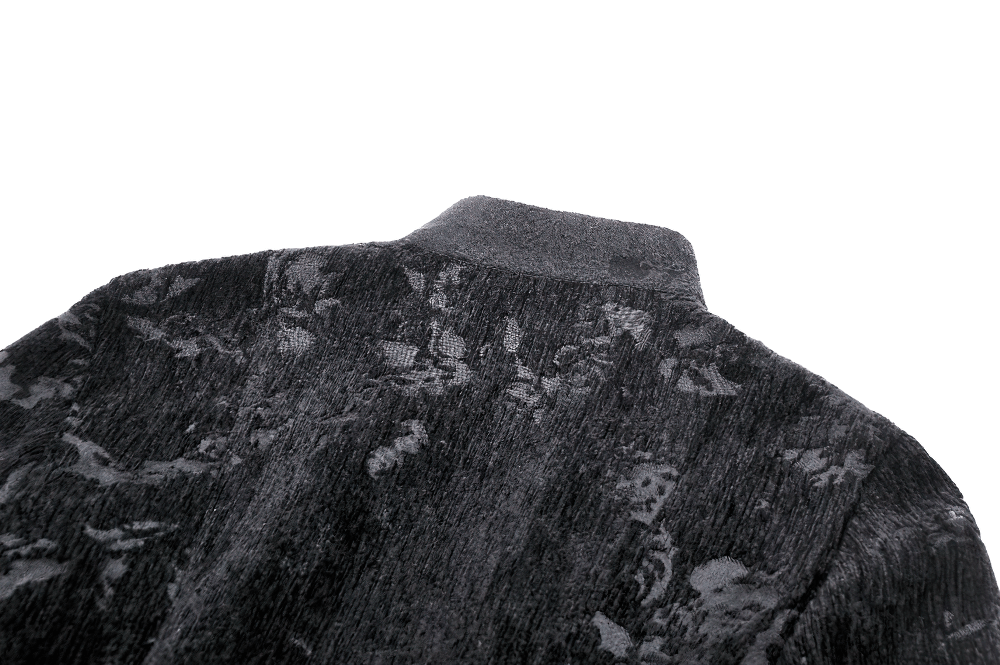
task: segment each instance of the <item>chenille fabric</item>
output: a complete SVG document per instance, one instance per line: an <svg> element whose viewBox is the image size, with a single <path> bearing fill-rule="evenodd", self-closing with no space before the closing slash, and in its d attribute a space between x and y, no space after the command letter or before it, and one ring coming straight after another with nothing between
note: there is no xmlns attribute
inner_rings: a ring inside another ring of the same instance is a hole
<svg viewBox="0 0 1000 665"><path fill-rule="evenodd" d="M682 236L666 229L565 213L474 196L400 241L265 252L125 274L0 353L0 663L180 663L481 663L984 664L1000 663L1000 594L975 522L955 485L913 438L811 372L773 353L706 309L692 249Z"/></svg>

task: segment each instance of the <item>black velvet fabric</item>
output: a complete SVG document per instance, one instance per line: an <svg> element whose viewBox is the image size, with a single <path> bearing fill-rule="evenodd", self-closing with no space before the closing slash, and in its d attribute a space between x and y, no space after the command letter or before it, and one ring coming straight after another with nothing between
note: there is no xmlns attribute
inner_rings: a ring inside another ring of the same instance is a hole
<svg viewBox="0 0 1000 665"><path fill-rule="evenodd" d="M167 267L120 277L0 353L0 651L2 663L525 663L884 664L1000 662L1000 594L974 521L954 484L914 440L819 377L773 353L706 310L689 245L676 233L479 197L461 202L422 230L398 242L271 252Z"/></svg>

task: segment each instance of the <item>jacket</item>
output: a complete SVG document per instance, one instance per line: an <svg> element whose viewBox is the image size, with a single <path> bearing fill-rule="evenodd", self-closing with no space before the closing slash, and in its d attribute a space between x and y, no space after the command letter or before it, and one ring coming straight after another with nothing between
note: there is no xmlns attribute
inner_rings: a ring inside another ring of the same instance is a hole
<svg viewBox="0 0 1000 665"><path fill-rule="evenodd" d="M977 528L959 490L916 441L821 378L767 349L706 309L690 243L673 231L474 196L400 241L268 252L171 266L121 276L0 353L0 652L5 663L684 663L761 665L1000 663L1000 593Z"/></svg>

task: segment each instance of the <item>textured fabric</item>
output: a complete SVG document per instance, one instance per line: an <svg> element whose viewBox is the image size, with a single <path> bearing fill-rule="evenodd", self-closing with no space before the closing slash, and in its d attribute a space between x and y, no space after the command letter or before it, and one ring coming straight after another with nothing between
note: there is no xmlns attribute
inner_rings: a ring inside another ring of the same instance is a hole
<svg viewBox="0 0 1000 665"><path fill-rule="evenodd" d="M974 521L957 488L913 439L815 375L769 351L705 309L691 247L677 233L477 197L462 202L413 235L398 242L271 252L167 267L119 277L0 354L0 662L16 663L677 663L732 664L919 663L1000 663L1000 594Z"/></svg>

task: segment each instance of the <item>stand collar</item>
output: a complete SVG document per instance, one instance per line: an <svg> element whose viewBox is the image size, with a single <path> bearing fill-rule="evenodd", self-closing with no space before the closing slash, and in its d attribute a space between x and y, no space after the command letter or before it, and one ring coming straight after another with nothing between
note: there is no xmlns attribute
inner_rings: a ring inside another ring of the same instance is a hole
<svg viewBox="0 0 1000 665"><path fill-rule="evenodd" d="M524 273L582 282L619 285L662 291L671 296L704 304L694 253L689 242L680 233L661 227L618 221L559 211L483 196L475 196L460 201L403 240L424 249L473 263L499 267Z"/></svg>

